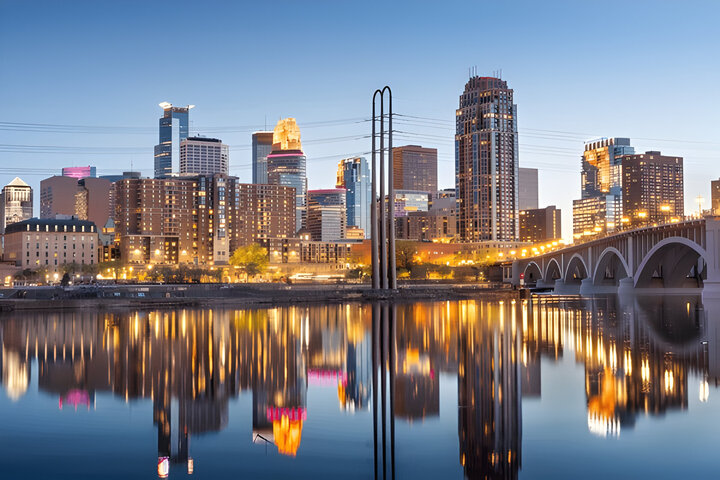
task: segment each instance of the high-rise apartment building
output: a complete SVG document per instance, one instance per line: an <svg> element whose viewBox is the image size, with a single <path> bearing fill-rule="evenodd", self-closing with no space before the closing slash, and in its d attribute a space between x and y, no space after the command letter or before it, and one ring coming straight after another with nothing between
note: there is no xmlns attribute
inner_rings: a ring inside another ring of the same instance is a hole
<svg viewBox="0 0 720 480"><path fill-rule="evenodd" d="M643 154L625 155L621 157L622 169L622 181L623 223L633 226L674 221L680 221L684 215L684 196L683 157L664 156L658 151L648 151Z"/></svg>
<svg viewBox="0 0 720 480"><path fill-rule="evenodd" d="M519 194L519 210L529 210L538 208L538 169L532 168L518 168L519 176L518 188Z"/></svg>
<svg viewBox="0 0 720 480"><path fill-rule="evenodd" d="M295 190L290 187L260 184L241 184L236 177L217 174L168 179L123 179L115 184L116 194L115 234L120 246L121 256L125 262L139 264L163 263L226 264L236 248L266 238L287 238L295 235Z"/></svg>
<svg viewBox="0 0 720 480"><path fill-rule="evenodd" d="M552 205L545 208L535 209L529 209L520 211L520 241L536 243L562 239L561 224L561 210Z"/></svg>
<svg viewBox="0 0 720 480"><path fill-rule="evenodd" d="M590 237L612 233L621 228L623 215L622 188L622 156L634 154L634 149L630 144L630 138L600 138L585 143L582 159L581 180L581 199L573 201L573 232L575 240L586 239Z"/></svg>
<svg viewBox="0 0 720 480"><path fill-rule="evenodd" d="M424 191L429 193L433 193L437 191L437 175L438 171L437 158L437 149L433 148L426 148L416 145L408 145L393 148L393 181L395 190L409 190Z"/></svg>
<svg viewBox="0 0 720 480"><path fill-rule="evenodd" d="M40 202L40 218L46 219L54 218L58 215L73 216L81 220L89 220L102 228L112 214L111 208L112 204L112 183L106 179L87 177L79 179L74 177L60 176L54 176L41 181Z"/></svg>
<svg viewBox="0 0 720 480"><path fill-rule="evenodd" d="M306 212L307 179L306 174L306 158L302 150L299 128L294 118L287 118L279 121L274 130L272 151L267 157L267 175L269 184L289 186L295 188L296 198L296 230L298 231L305 226Z"/></svg>
<svg viewBox="0 0 720 480"><path fill-rule="evenodd" d="M217 174L228 175L229 169L229 149L228 145L223 144L221 140L213 138L197 137L190 137L180 142L180 175L213 175Z"/></svg>
<svg viewBox="0 0 720 480"><path fill-rule="evenodd" d="M307 228L313 241L331 242L344 239L346 230L346 191L343 187L334 189L308 190Z"/></svg>
<svg viewBox="0 0 720 480"><path fill-rule="evenodd" d="M518 203L518 151L516 106L513 102L513 90L508 88L507 83L499 78L474 76L466 83L464 91L459 99L459 107L456 112L456 133L455 137L456 159L456 182L458 229L459 239L464 242L493 241L517 241L519 234Z"/></svg>
<svg viewBox="0 0 720 480"><path fill-rule="evenodd" d="M259 184L268 184L267 167L267 156L272 152L273 138L273 132L263 131L252 133L252 183Z"/></svg>
<svg viewBox="0 0 720 480"><path fill-rule="evenodd" d="M158 105L163 109L163 115L159 120L159 143L155 146L154 153L154 177L159 179L166 178L179 171L180 147L180 143L188 137L189 131L189 111L195 105L189 105L185 107L175 107L171 104L167 102L163 102Z"/></svg>
<svg viewBox="0 0 720 480"><path fill-rule="evenodd" d="M71 177L79 179L89 177L96 178L96 166L81 166L79 167L63 167L61 173L62 176Z"/></svg>
<svg viewBox="0 0 720 480"><path fill-rule="evenodd" d="M14 223L29 219L33 217L33 192L31 187L18 177L15 177L10 183L3 188L0 194L0 233L4 233L7 226Z"/></svg>
<svg viewBox="0 0 720 480"><path fill-rule="evenodd" d="M233 236L232 249L261 240L275 238L290 238L295 236L296 230L296 197L294 188L280 185L260 184L237 184L235 212L231 225L233 229Z"/></svg>
<svg viewBox="0 0 720 480"><path fill-rule="evenodd" d="M371 227L370 214L372 197L369 167L365 157L355 157L341 160L338 165L336 187L346 189L346 208L347 212L346 223L348 229L355 227L354 231L361 228L364 238L369 238L371 231Z"/></svg>

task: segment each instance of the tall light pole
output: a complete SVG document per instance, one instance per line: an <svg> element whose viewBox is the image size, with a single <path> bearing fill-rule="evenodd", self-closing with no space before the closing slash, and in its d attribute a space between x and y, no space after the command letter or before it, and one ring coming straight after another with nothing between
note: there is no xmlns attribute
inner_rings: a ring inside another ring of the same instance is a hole
<svg viewBox="0 0 720 480"><path fill-rule="evenodd" d="M382 90L378 89L374 92L372 100L372 194L373 198L371 216L371 241L373 273L372 285L374 289L397 289L395 249L394 198L395 193L393 181L392 130L392 93L389 86L385 86ZM386 90L388 101L388 129L387 134L389 155L387 180L388 186L388 198L386 202L385 153L385 94ZM378 119L376 115L376 100L379 93L380 99L380 123L379 176L376 172L376 123ZM379 190L379 227L378 224L378 198L375 194ZM376 190L376 182L380 183Z"/></svg>

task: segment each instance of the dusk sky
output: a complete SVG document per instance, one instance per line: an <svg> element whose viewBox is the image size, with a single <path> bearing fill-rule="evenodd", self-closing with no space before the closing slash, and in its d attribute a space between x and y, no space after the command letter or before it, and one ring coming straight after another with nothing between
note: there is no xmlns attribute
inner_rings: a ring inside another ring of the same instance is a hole
<svg viewBox="0 0 720 480"><path fill-rule="evenodd" d="M66 166L96 165L100 174L117 174L132 167L151 177L162 102L197 105L191 112L191 133L217 137L230 145L231 173L250 182L250 132L272 126L280 117L295 117L301 129L310 189L334 186L337 161L343 157L369 153L370 101L373 90L388 83L395 93L396 145L413 144L439 148L439 186L454 187L454 114L471 66L482 76L500 71L513 90L518 108L520 166L540 168L540 204L562 207L564 238L572 237L572 200L580 195L580 156L585 140L601 136L629 136L636 151L654 150L685 157L685 212L697 208L695 197L701 194L709 207L710 180L720 177L720 122L719 1L419 2L301 2L59 1L0 0L0 185L19 175L35 189L35 211L39 211L39 181Z"/></svg>

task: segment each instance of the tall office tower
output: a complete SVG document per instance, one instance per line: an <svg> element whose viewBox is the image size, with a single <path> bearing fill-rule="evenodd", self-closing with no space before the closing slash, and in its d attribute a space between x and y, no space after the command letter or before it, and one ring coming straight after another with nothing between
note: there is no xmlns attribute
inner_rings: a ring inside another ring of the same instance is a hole
<svg viewBox="0 0 720 480"><path fill-rule="evenodd" d="M459 100L459 107L456 112L456 133L455 137L457 210L459 239L465 242L490 241L516 241L519 235L518 202L518 148L516 106L513 102L513 90L508 88L507 83L499 78L474 76L468 81Z"/></svg>
<svg viewBox="0 0 720 480"><path fill-rule="evenodd" d="M346 207L347 211L346 224L348 228L355 227L362 230L364 238L369 238L371 232L370 209L372 198L369 168L365 157L356 157L340 160L338 165L336 187L346 189Z"/></svg>
<svg viewBox="0 0 720 480"><path fill-rule="evenodd" d="M290 186L296 189L296 230L298 231L305 226L306 214L307 179L306 174L306 157L302 151L300 131L294 118L287 118L279 121L274 129L272 151L267 157L267 179L269 184Z"/></svg>
<svg viewBox="0 0 720 480"><path fill-rule="evenodd" d="M393 148L393 181L395 190L411 190L424 191L429 193L433 193L437 191L437 149L433 148L426 148L416 145L407 145Z"/></svg>
<svg viewBox="0 0 720 480"><path fill-rule="evenodd" d="M561 227L561 210L552 205L545 208L520 210L520 241L537 243L552 240L557 240L562 238Z"/></svg>
<svg viewBox="0 0 720 480"><path fill-rule="evenodd" d="M716 180L711 180L711 207L713 215L720 215L720 179Z"/></svg>
<svg viewBox="0 0 720 480"><path fill-rule="evenodd" d="M111 209L113 198L111 193L112 183L105 179L87 177L79 179L73 177L59 176L54 176L41 181L40 204L40 218L54 218L58 215L74 216L81 220L89 220L96 224L101 229L113 213Z"/></svg>
<svg viewBox="0 0 720 480"><path fill-rule="evenodd" d="M259 184L268 184L267 167L267 156L272 152L273 136L273 132L261 131L252 134L252 183Z"/></svg>
<svg viewBox="0 0 720 480"><path fill-rule="evenodd" d="M7 226L14 223L29 219L33 217L33 192L31 187L18 177L15 177L10 183L3 188L0 194L0 233L4 233Z"/></svg>
<svg viewBox="0 0 720 480"><path fill-rule="evenodd" d="M683 157L664 156L658 151L649 151L644 154L626 155L621 157L623 179L622 184L623 222L633 226L651 223L661 223L681 220L684 214L684 200Z"/></svg>
<svg viewBox="0 0 720 480"><path fill-rule="evenodd" d="M538 169L532 168L519 168L519 181L518 185L519 197L519 210L523 210L538 209Z"/></svg>
<svg viewBox="0 0 720 480"><path fill-rule="evenodd" d="M228 175L229 169L229 149L228 145L223 144L221 140L212 138L198 137L190 137L180 142L180 175L213 175L217 174Z"/></svg>
<svg viewBox="0 0 720 480"><path fill-rule="evenodd" d="M219 174L214 175L201 175L193 178L195 185L194 193L195 199L196 223L193 227L194 231L195 249L193 260L197 259L197 263L204 264L224 265L228 263L231 255L232 222L235 218L237 196L235 195L237 187L237 178Z"/></svg>
<svg viewBox="0 0 720 480"><path fill-rule="evenodd" d="M623 215L622 210L622 169L621 156L635 154L629 138L600 138L585 143L582 159L581 182L581 199L573 201L573 233L576 240L614 232L620 229Z"/></svg>
<svg viewBox="0 0 720 480"><path fill-rule="evenodd" d="M159 120L159 144L155 146L154 153L154 178L169 178L173 172L179 172L180 143L188 137L189 131L189 111L195 105L189 105L185 107L173 107L173 105L167 102L163 102L158 105L163 109L163 115Z"/></svg>
<svg viewBox="0 0 720 480"><path fill-rule="evenodd" d="M61 173L62 176L71 177L75 178L80 179L88 177L96 178L96 167L92 166L82 166L80 167L63 167Z"/></svg>
<svg viewBox="0 0 720 480"><path fill-rule="evenodd" d="M337 189L308 190L307 227L313 241L317 241L330 242L344 239L346 231L346 190L343 188L335 188Z"/></svg>

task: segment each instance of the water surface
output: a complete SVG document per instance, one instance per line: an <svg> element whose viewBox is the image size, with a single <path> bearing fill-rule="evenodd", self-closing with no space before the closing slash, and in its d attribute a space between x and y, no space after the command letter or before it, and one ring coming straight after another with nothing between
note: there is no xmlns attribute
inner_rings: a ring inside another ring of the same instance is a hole
<svg viewBox="0 0 720 480"><path fill-rule="evenodd" d="M616 298L566 298L546 296L518 302L459 301L389 305L360 304L296 306L268 309L188 309L107 313L94 311L16 313L0 316L0 478L305 478L709 478L717 476L715 449L718 442L720 357L717 307L693 297Z"/></svg>

